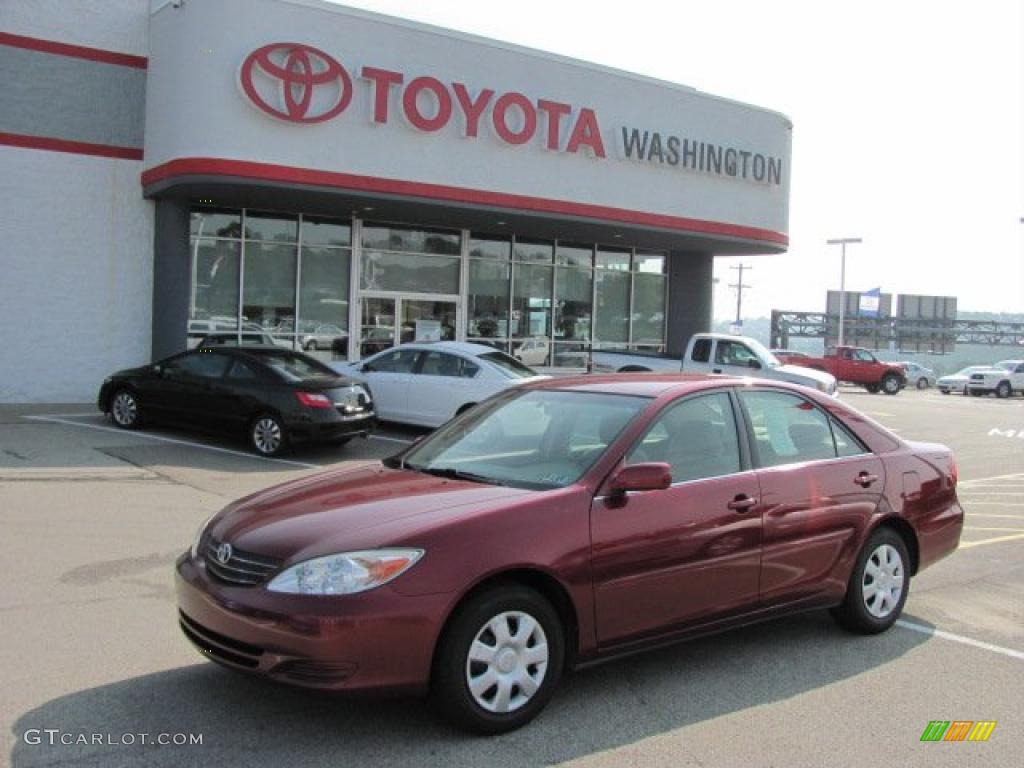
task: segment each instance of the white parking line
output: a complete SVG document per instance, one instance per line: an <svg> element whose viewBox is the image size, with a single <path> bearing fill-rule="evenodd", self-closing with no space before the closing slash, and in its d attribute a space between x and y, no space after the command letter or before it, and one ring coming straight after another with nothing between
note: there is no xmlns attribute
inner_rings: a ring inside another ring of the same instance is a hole
<svg viewBox="0 0 1024 768"><path fill-rule="evenodd" d="M1024 661L1024 652L980 641L967 637L910 622L906 620L900 619L895 622L898 626L917 632L964 644Z"/></svg>
<svg viewBox="0 0 1024 768"><path fill-rule="evenodd" d="M958 482L960 486L969 485L985 484L994 481L1006 479L1024 479L1024 473L1015 473L990 477L984 478L977 478Z"/></svg>
<svg viewBox="0 0 1024 768"><path fill-rule="evenodd" d="M995 518L1004 518L1009 519L1024 520L1024 515L997 514L989 513L980 513L971 511L968 515L972 518L976 517Z"/></svg>
<svg viewBox="0 0 1024 768"><path fill-rule="evenodd" d="M145 433L129 431L103 425L89 424L51 416L36 415L22 417L31 420L55 423L108 432L130 437L134 437L172 444L192 447L254 460L259 460L311 469L324 468L319 465L289 460L264 457L254 454L212 446L201 443L177 439Z"/></svg>

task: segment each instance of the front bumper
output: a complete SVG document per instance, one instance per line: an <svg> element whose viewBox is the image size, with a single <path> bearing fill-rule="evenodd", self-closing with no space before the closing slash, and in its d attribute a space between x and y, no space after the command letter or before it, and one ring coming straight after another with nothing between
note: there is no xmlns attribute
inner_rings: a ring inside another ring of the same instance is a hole
<svg viewBox="0 0 1024 768"><path fill-rule="evenodd" d="M180 627L187 639L207 658L225 666L302 687L333 690L402 690L421 693L428 688L434 647L449 607L449 595L403 596L385 586L357 595L329 597L278 594L257 587L233 587L216 582L207 574L205 566L185 553L176 562L176 587Z"/></svg>

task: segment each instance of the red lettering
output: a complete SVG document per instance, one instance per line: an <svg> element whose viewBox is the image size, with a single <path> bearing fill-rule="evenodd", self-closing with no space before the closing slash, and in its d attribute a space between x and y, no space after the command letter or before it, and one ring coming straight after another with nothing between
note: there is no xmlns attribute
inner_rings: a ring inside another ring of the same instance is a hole
<svg viewBox="0 0 1024 768"><path fill-rule="evenodd" d="M470 137L477 137L480 117L495 92L491 89L483 89L474 102L471 97L465 85L461 83L455 82L453 87L457 100L466 118L466 127L465 136Z"/></svg>
<svg viewBox="0 0 1024 768"><path fill-rule="evenodd" d="M553 150L558 150L560 143L560 123L562 117L571 113L571 106L567 104L540 99L537 104L539 110L547 111L548 129L547 148Z"/></svg>
<svg viewBox="0 0 1024 768"><path fill-rule="evenodd" d="M531 139L536 131L537 115L532 103L526 96L517 92L511 92L502 95L495 104L492 117L495 130L500 138L510 144L517 145L525 143ZM523 125L519 131L512 130L508 124L508 110L513 106L517 106L523 115Z"/></svg>
<svg viewBox="0 0 1024 768"><path fill-rule="evenodd" d="M403 73L371 67L364 66L361 72L362 77L373 82L374 86L373 93L373 116L374 122L384 124L388 123L389 101L389 93L391 85L400 85L404 79Z"/></svg>
<svg viewBox="0 0 1024 768"><path fill-rule="evenodd" d="M426 132L434 132L445 126L451 117L452 109L451 99L444 85L437 78L423 76L415 78L406 88L403 97L403 105L405 116L414 127ZM423 115L419 108L419 94L424 91L429 91L435 96L437 107L437 113L431 119Z"/></svg>
<svg viewBox="0 0 1024 768"><path fill-rule="evenodd" d="M583 108L580 112L567 145L566 152L576 153L581 146L589 147L597 158L605 158L606 156L596 116L593 110L589 108Z"/></svg>

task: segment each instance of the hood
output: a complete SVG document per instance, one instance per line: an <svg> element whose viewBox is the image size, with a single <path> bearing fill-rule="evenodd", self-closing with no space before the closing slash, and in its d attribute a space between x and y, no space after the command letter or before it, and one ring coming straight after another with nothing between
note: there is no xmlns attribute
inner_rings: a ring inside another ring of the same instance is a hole
<svg viewBox="0 0 1024 768"><path fill-rule="evenodd" d="M425 516L440 513L444 519L471 513L537 492L434 476L407 470L390 469L378 464L320 474L274 487L235 502L216 516L206 532L243 550L292 562L327 554L371 548L400 543L404 532L422 531Z"/></svg>
<svg viewBox="0 0 1024 768"><path fill-rule="evenodd" d="M835 377L824 371L787 364L771 369L780 380L821 389L818 384L825 385L825 391L831 393L836 382Z"/></svg>

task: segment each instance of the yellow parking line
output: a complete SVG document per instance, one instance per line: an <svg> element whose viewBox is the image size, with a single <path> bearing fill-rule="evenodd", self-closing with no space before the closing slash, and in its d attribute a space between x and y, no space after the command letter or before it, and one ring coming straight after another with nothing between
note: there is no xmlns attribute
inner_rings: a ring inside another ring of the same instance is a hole
<svg viewBox="0 0 1024 768"><path fill-rule="evenodd" d="M986 506L1018 507L1024 507L1024 502L1003 501L979 501L971 499L968 499L964 501L971 506L985 505Z"/></svg>
<svg viewBox="0 0 1024 768"><path fill-rule="evenodd" d="M972 518L976 517L997 518L1024 520L1024 515L1011 515L1005 514L983 513L971 511L967 515Z"/></svg>
<svg viewBox="0 0 1024 768"><path fill-rule="evenodd" d="M983 545L1005 542L1008 541L1024 539L1024 533L1015 534L972 542L960 543L960 549L967 549Z"/></svg>

